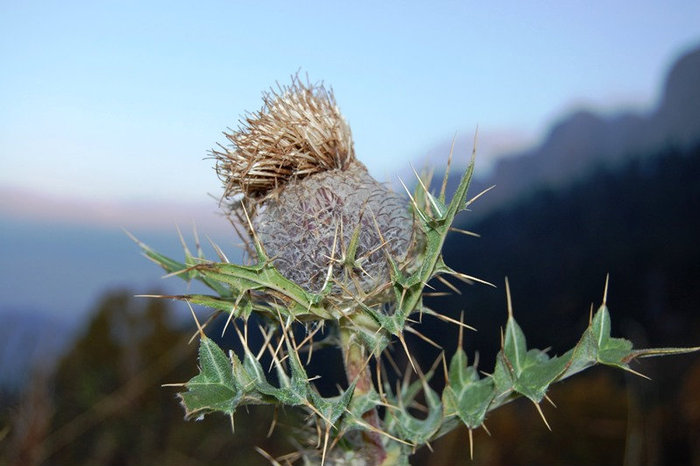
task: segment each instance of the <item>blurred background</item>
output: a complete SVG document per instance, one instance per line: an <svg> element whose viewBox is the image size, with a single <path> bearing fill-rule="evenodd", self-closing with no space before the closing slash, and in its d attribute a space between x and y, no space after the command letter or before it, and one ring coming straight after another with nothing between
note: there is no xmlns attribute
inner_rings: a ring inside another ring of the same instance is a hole
<svg viewBox="0 0 700 466"><path fill-rule="evenodd" d="M279 455L293 450L285 425L294 424L294 413L280 413L280 428L268 439L270 409L239 410L233 436L227 419L211 416L202 422L186 422L169 383L186 381L196 373L196 346L186 343L193 329L188 309L166 302L132 297L137 294L187 291L185 282L161 279L161 269L145 260L123 229L174 259L183 257L176 227L192 245L195 224L206 252L212 239L232 258L237 257L237 238L216 204L222 190L207 155L247 111L259 110L261 92L295 74L330 86L353 131L356 152L375 177L392 184L413 178L411 167L432 167L440 178L454 140L455 163L447 186L454 186L471 153L478 127L477 168L472 194L496 185L458 220L458 226L482 235L478 239L455 234L444 247L448 266L499 285L465 287L460 295L431 299L428 305L478 328L464 338L467 352L488 373L499 345L499 330L506 320L504 277L509 276L516 315L532 346L560 353L574 345L586 326L590 306L600 304L606 275L611 274L609 298L614 335L631 339L637 347L700 345L700 2L643 2L504 2L494 6L470 1L347 3L313 2L3 2L0 6L0 382L0 465L269 464L253 446ZM417 453L412 465L497 464L639 465L700 463L700 358L690 355L642 362L633 368L651 377L650 381L598 368L554 387L550 395L558 407L543 407L554 432L548 432L531 404L515 402L486 419L491 435L475 432L475 460L468 460L466 432L458 430ZM426 325L422 331L453 352L457 330ZM417 340L411 343L426 367L435 356Z"/></svg>

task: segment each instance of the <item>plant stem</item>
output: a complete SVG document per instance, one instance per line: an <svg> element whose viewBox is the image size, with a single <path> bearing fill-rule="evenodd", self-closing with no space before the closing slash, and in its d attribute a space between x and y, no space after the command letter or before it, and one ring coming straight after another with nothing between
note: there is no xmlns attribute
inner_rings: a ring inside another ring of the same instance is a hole
<svg viewBox="0 0 700 466"><path fill-rule="evenodd" d="M349 383L356 381L354 396L360 396L371 392L374 388L366 351L365 347L357 338L350 323L340 323L340 338L346 376ZM387 453L382 442L381 435L376 431L364 430L361 437L363 443L357 446L356 450L366 456L368 466L380 466L387 457ZM375 407L362 414L363 421L377 429L381 429L379 415Z"/></svg>

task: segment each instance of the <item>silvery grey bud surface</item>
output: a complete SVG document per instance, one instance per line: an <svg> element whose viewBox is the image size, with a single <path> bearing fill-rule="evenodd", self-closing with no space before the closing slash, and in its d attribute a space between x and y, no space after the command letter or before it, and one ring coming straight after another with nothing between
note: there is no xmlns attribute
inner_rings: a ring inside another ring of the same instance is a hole
<svg viewBox="0 0 700 466"><path fill-rule="evenodd" d="M268 254L274 258L275 266L287 277L310 291L320 291L325 284L330 264L333 278L335 292L345 291L370 293L390 280L387 254L398 262L404 261L412 236L412 217L407 208L405 200L372 178L364 166L355 160L345 169L330 170L288 183L279 195L266 201L254 218L253 227Z"/></svg>

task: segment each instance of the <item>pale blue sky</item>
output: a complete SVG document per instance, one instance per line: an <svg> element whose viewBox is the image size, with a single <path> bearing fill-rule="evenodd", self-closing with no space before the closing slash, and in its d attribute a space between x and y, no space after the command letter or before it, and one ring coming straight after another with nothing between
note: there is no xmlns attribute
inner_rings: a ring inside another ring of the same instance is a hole
<svg viewBox="0 0 700 466"><path fill-rule="evenodd" d="M387 179L457 133L471 133L478 123L488 160L498 147L536 141L551 122L576 105L611 111L622 106L649 109L655 102L664 73L678 54L700 42L700 1L643 1L443 2L161 2L123 1L1 2L0 17L0 187L19 187L52 195L117 201L160 200L197 201L221 192L210 161L203 160L227 127L236 127L240 114L260 107L260 92L298 70L333 87L340 108L352 126L357 154L377 177Z"/></svg>

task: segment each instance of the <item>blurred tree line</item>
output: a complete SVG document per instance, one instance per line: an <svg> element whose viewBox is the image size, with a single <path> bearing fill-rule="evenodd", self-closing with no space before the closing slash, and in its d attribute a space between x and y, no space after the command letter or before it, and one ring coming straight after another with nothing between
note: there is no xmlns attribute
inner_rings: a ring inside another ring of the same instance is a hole
<svg viewBox="0 0 700 466"><path fill-rule="evenodd" d="M445 245L445 258L450 266L500 285L498 290L483 286L462 288L463 294L426 299L427 306L456 318L465 310L465 321L479 330L465 334L465 348L472 359L478 352L482 369L488 373L499 348L499 330L507 318L502 278L509 276L516 316L532 347L547 348L559 354L574 345L587 324L589 302L600 303L606 272L612 274L608 300L616 335L632 339L637 347L699 345L700 260L700 147L686 153L670 150L656 156L638 159L618 171L600 171L563 191L542 191L473 223L466 214L462 227L482 234L479 240L454 234ZM201 422L185 422L175 395L178 389L161 385L186 381L196 373L196 343L188 343L193 326L182 328L167 301L131 298L127 291L108 293L97 306L90 322L53 372L39 371L18 399L4 401L0 410L0 465L174 465L265 465L270 463L253 449L256 445L276 456L295 450L289 439L290 413L274 413L265 407L238 411L233 435L228 418L213 416ZM700 464L700 359L693 355L646 361L634 369L652 377L652 382L603 367L556 385L549 395L558 407L542 406L554 432L549 432L530 403L517 401L494 412L485 422L492 435L475 431L475 459L468 460L467 431L457 430L417 453L412 465L485 465L554 464L587 465ZM429 321L420 330L452 353L456 344L456 329ZM434 349L414 337L409 344L418 350L421 367L428 367L436 357ZM274 416L280 425L272 436L266 436Z"/></svg>
<svg viewBox="0 0 700 466"><path fill-rule="evenodd" d="M107 294L96 308L91 321L69 352L63 356L53 374L38 372L11 409L4 408L0 414L0 426L10 427L0 442L0 465L26 466L41 465L75 465L128 466L161 464L166 465L266 465L270 463L252 448L257 446L277 454L289 452L291 447L287 446L281 451L266 436L272 417L271 410L254 408L237 412L234 436L229 418L213 416L202 422L187 422L176 398L178 387L161 387L165 384L185 382L196 373L197 341L188 344L191 328L179 328L166 301L130 297L132 293L122 291Z"/></svg>

